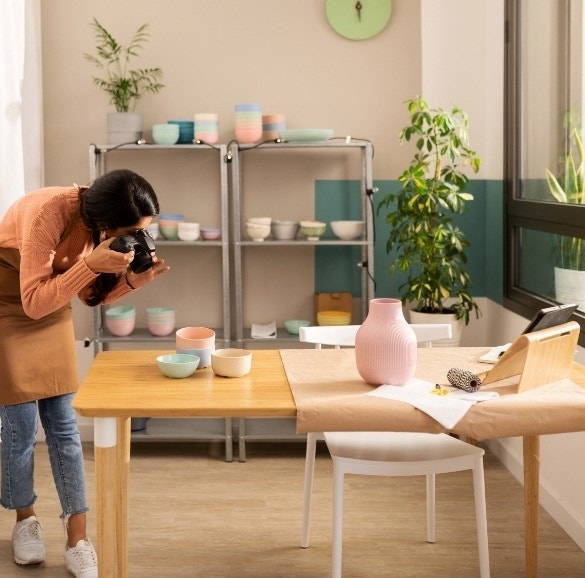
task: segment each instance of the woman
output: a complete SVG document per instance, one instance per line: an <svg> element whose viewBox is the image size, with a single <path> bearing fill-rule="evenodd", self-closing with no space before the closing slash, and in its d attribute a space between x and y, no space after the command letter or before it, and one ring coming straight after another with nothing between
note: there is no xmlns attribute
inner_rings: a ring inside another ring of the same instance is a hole
<svg viewBox="0 0 585 578"><path fill-rule="evenodd" d="M153 254L151 268L141 273L134 273L130 267L135 251L124 253L109 249L115 237L145 229L159 211L158 200L150 184L140 176L128 170L116 170L105 174L88 187L48 187L29 193L15 202L0 222L0 367L1 481L0 502L4 508L16 510L16 523L12 536L14 559L20 565L41 563L45 556L41 527L36 517L33 505L36 499L33 478L37 413L44 429L53 476L60 502L67 535L65 562L68 571L79 578L97 578L97 557L86 533L86 495L82 448L71 399L78 388L75 342L70 301L76 296L90 306L112 302L145 285L170 269Z"/></svg>

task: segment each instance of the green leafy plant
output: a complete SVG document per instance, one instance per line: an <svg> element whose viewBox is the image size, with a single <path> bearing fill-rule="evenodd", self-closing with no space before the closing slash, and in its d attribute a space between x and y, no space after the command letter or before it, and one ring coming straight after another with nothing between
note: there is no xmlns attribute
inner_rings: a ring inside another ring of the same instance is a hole
<svg viewBox="0 0 585 578"><path fill-rule="evenodd" d="M93 77L93 83L110 95L110 103L114 105L117 112L129 112L133 111L138 100L147 92L158 93L164 86L160 81L163 75L161 68L141 68L129 70L129 63L131 59L138 57L149 37L149 24L144 24L139 27L127 48L119 43L95 17L91 25L94 32L97 55L85 53L83 57L105 74L101 77Z"/></svg>
<svg viewBox="0 0 585 578"><path fill-rule="evenodd" d="M470 279L465 267L467 260L465 249L469 244L460 228L453 224L453 214L462 214L468 209L467 204L474 196L465 190L468 178L463 171L466 166L477 172L481 161L468 144L468 115L457 106L450 111L432 107L421 97L406 101L411 123L398 134L401 144L413 140L417 150L407 169L399 177L400 191L385 194L378 207L378 214L384 208L389 209L386 218L390 230L386 246L387 253L396 252L396 260L390 265L389 273L407 272L407 281L400 286L402 302L413 304L414 310L427 313L455 313L457 319L463 318L468 325L471 311L479 317L479 308L470 293Z"/></svg>
<svg viewBox="0 0 585 578"><path fill-rule="evenodd" d="M562 168L558 177L550 170L546 169L546 179L550 193L557 202L581 205L585 204L584 176L585 172L585 153L581 136L577 128L573 128L570 133L568 152L561 161ZM585 240L561 235L556 235L558 262L560 268L578 270L585 270Z"/></svg>

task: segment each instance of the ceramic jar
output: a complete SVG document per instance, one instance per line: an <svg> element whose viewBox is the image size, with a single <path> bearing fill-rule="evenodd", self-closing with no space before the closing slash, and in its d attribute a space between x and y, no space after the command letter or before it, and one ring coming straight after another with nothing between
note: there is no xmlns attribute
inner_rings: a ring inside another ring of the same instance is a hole
<svg viewBox="0 0 585 578"><path fill-rule="evenodd" d="M412 378L416 369L417 353L417 343L414 331L404 318L401 301L397 299L385 298L377 298L370 301L369 313L357 332L355 340L355 353L358 372L365 381L373 385L389 384L394 385L402 385Z"/></svg>

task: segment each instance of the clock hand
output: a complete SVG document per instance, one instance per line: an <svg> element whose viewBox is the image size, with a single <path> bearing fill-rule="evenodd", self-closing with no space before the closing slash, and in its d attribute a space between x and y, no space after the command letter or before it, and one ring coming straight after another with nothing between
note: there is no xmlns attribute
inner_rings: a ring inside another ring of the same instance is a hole
<svg viewBox="0 0 585 578"><path fill-rule="evenodd" d="M362 3L358 0L355 5L355 10L356 8L357 14L358 22L361 22L361 17Z"/></svg>

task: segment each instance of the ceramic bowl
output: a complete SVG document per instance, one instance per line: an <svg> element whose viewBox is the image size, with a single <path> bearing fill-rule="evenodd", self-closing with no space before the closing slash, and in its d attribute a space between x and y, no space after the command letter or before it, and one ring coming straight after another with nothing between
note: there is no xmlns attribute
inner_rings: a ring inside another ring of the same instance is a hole
<svg viewBox="0 0 585 578"><path fill-rule="evenodd" d="M177 143L179 139L180 134L178 125L163 124L161 125L152 125L152 136L153 140L156 144L165 145L172 145Z"/></svg>
<svg viewBox="0 0 585 578"><path fill-rule="evenodd" d="M254 241L262 241L270 235L271 229L270 225L263 225L246 223L246 234Z"/></svg>
<svg viewBox="0 0 585 578"><path fill-rule="evenodd" d="M211 355L211 364L214 374L225 377L240 377L249 373L251 369L252 359L252 352L247 350L230 348L215 350Z"/></svg>
<svg viewBox="0 0 585 578"><path fill-rule="evenodd" d="M200 359L199 363L198 368L205 368L211 366L211 354L215 351L215 347L210 347L206 348L177 348L175 352L182 354L187 354L196 355Z"/></svg>
<svg viewBox="0 0 585 578"><path fill-rule="evenodd" d="M156 359L158 366L162 373L168 377L177 379L181 378L185 378L193 374L197 368L199 363L199 359L197 356L189 354L167 354L156 357Z"/></svg>
<svg viewBox="0 0 585 578"><path fill-rule="evenodd" d="M117 319L111 319L106 316L106 326L112 335L120 337L125 337L131 334L135 327L135 318Z"/></svg>
<svg viewBox="0 0 585 578"><path fill-rule="evenodd" d="M199 223L189 222L180 222L178 225L178 239L185 241L197 241L200 237L200 227Z"/></svg>
<svg viewBox="0 0 585 578"><path fill-rule="evenodd" d="M165 336L171 334L175 328L175 310L170 308L154 307L149 307L147 310L147 327L150 333L156 336Z"/></svg>
<svg viewBox="0 0 585 578"><path fill-rule="evenodd" d="M106 309L106 319L113 320L118 320L127 319L131 318L134 319L136 315L136 310L134 306L130 305L121 305L119 306L110 307Z"/></svg>
<svg viewBox="0 0 585 578"><path fill-rule="evenodd" d="M221 238L221 229L217 228L202 228L201 231L201 235L202 239L207 240L217 240Z"/></svg>
<svg viewBox="0 0 585 578"><path fill-rule="evenodd" d="M351 324L351 313L343 311L321 311L317 313L317 321L318 325L322 326L329 325L347 325Z"/></svg>
<svg viewBox="0 0 585 578"><path fill-rule="evenodd" d="M195 326L179 328L176 332L176 349L203 349L215 347L215 331L210 328Z"/></svg>
<svg viewBox="0 0 585 578"><path fill-rule="evenodd" d="M311 322L307 320L293 319L291 320L286 320L284 323L286 328L289 333L294 335L298 335L300 327L310 326Z"/></svg>
<svg viewBox="0 0 585 578"><path fill-rule="evenodd" d="M362 235L364 228L364 221L351 221L331 221L330 225L334 235L343 240L352 240L356 239Z"/></svg>
<svg viewBox="0 0 585 578"><path fill-rule="evenodd" d="M300 225L298 221L288 220L276 220L272 222L271 227L273 238L279 240L295 240L299 231Z"/></svg>
<svg viewBox="0 0 585 578"><path fill-rule="evenodd" d="M326 223L318 221L300 221L300 230L301 234L305 236L309 240L318 240L325 233L326 227Z"/></svg>

